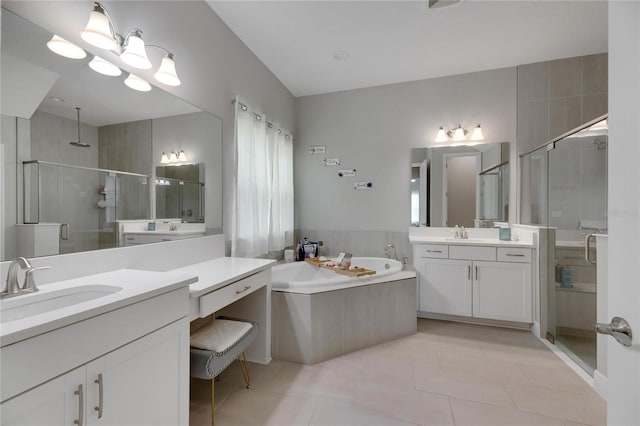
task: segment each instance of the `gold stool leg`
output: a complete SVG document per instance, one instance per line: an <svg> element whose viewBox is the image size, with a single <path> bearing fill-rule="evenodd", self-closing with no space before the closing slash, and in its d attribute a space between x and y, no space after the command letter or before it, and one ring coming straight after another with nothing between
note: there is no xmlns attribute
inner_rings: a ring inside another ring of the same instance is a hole
<svg viewBox="0 0 640 426"><path fill-rule="evenodd" d="M211 380L211 425L214 426L215 424L214 419L215 405L215 401L214 397L215 393L214 392L215 382L215 378Z"/></svg>
<svg viewBox="0 0 640 426"><path fill-rule="evenodd" d="M246 388L249 389L250 387L250 379L248 367L246 360L245 353L243 352L242 351L241 358L239 356L238 359L239 363L242 370L243 376L246 384Z"/></svg>

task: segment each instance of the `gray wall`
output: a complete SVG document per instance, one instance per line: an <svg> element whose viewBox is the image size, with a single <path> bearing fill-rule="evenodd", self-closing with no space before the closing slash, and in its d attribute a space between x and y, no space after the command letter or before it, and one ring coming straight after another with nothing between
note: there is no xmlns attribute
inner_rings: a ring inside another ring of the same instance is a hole
<svg viewBox="0 0 640 426"><path fill-rule="evenodd" d="M347 249L358 255L382 255L385 243L396 243L400 256L409 256L407 232L410 222L410 180L411 148L432 145L439 125L455 126L459 123L470 130L478 123L482 124L484 135L488 142L516 141L516 68L496 70L298 98L296 104L297 142L294 147L294 162L296 225L299 235L326 241L325 252L331 254ZM373 181L373 189L360 191L353 190L353 181ZM357 169L357 178L338 178L337 169ZM314 145L326 145L326 155L308 155L308 148ZM341 165L337 167L323 167L322 159L340 157ZM512 149L512 160L517 149Z"/></svg>

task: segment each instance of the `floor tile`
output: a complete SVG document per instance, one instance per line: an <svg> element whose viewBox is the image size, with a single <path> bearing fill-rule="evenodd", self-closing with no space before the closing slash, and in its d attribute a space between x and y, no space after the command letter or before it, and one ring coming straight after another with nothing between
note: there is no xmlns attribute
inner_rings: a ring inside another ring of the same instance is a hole
<svg viewBox="0 0 640 426"><path fill-rule="evenodd" d="M473 402L451 398L450 402L456 426L564 426L562 420L533 414L526 413L513 409L504 408Z"/></svg>
<svg viewBox="0 0 640 426"><path fill-rule="evenodd" d="M440 394L453 397L509 408L516 408L508 393L500 381L471 373L448 369L436 369L417 366L415 369L415 381L417 390Z"/></svg>
<svg viewBox="0 0 640 426"><path fill-rule="evenodd" d="M542 366L520 365L520 368L528 378L528 383L534 386L569 392L584 393L593 392L592 388L574 372L566 367L563 363L561 366L555 367Z"/></svg>
<svg viewBox="0 0 640 426"><path fill-rule="evenodd" d="M367 408L370 412L380 416L400 419L406 422L425 425L454 425L449 404L448 398L444 396L413 390L394 389L375 383L360 381L355 384L351 398L353 404Z"/></svg>
<svg viewBox="0 0 640 426"><path fill-rule="evenodd" d="M366 407L350 407L338 406L322 403L317 406L313 417L311 421L310 425L315 426L410 426L414 424L401 421L402 420L388 418L375 415L369 412Z"/></svg>
<svg viewBox="0 0 640 426"><path fill-rule="evenodd" d="M484 359L476 357L464 355L453 355L439 356L439 362L442 367L460 370L496 379L513 381L521 383L526 382L527 378L517 364L501 360L491 359Z"/></svg>
<svg viewBox="0 0 640 426"><path fill-rule="evenodd" d="M215 422L217 426L231 425L236 426L241 425L246 426L257 425L308 425L313 417L315 406L315 402L284 395L261 391L254 389L238 388L226 399L221 407L216 410Z"/></svg>
<svg viewBox="0 0 640 426"><path fill-rule="evenodd" d="M505 382L505 385L517 408L522 411L593 425L602 425L606 423L606 402L592 390L584 393L565 392L518 384Z"/></svg>

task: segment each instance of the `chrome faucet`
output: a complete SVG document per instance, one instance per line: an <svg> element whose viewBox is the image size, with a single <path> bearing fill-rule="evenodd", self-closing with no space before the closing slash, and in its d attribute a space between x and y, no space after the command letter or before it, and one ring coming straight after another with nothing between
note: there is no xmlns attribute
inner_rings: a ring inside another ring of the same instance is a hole
<svg viewBox="0 0 640 426"><path fill-rule="evenodd" d="M398 260L397 257L397 253L395 245L389 244L385 247L385 254L390 260L392 257L390 253L392 249L393 255L393 259Z"/></svg>
<svg viewBox="0 0 640 426"><path fill-rule="evenodd" d="M38 291L33 274L36 270L50 269L50 266L40 267L33 267L27 259L23 257L18 257L12 261L8 269L5 289L0 294L0 298L5 298L15 296L24 293ZM18 281L18 274L19 270L18 268L26 270L24 281L21 287Z"/></svg>
<svg viewBox="0 0 640 426"><path fill-rule="evenodd" d="M466 231L464 226L457 227L459 226L457 225L455 225L455 239L468 239L468 236L467 231Z"/></svg>

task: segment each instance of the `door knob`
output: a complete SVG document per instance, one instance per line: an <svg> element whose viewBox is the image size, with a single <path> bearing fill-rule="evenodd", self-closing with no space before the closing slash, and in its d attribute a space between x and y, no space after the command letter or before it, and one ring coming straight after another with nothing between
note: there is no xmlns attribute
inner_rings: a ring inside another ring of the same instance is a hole
<svg viewBox="0 0 640 426"><path fill-rule="evenodd" d="M610 324L596 323L594 327L597 332L601 334L606 334L611 335L620 343L625 346L631 346L632 334L631 327L625 319L618 317L613 317Z"/></svg>

